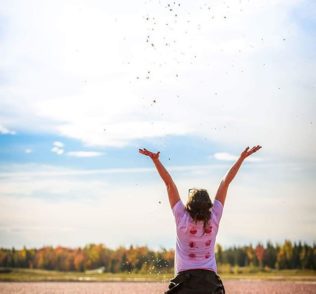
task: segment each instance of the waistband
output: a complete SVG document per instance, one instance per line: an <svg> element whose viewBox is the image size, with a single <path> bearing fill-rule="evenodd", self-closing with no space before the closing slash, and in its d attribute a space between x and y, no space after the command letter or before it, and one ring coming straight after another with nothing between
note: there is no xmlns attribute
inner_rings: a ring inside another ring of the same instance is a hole
<svg viewBox="0 0 316 294"><path fill-rule="evenodd" d="M210 269L197 268L195 269L191 269L180 271L179 270L178 274L190 272L211 272L216 274L216 272Z"/></svg>

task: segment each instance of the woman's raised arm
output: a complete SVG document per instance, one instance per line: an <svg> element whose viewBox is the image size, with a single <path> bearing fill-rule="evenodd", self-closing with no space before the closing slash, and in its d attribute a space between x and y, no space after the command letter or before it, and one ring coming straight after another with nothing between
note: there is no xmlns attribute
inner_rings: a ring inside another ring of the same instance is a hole
<svg viewBox="0 0 316 294"><path fill-rule="evenodd" d="M163 165L162 164L159 159L159 156L160 152L155 153L151 152L144 148L145 149L139 149L139 153L150 157L155 165L156 169L166 185L168 194L168 196L171 208L180 200L180 197L177 188L170 175Z"/></svg>
<svg viewBox="0 0 316 294"><path fill-rule="evenodd" d="M259 145L252 147L249 151L249 147L248 147L241 153L239 158L238 159L231 168L226 174L221 181L216 194L215 199L219 201L224 205L229 185L232 181L236 175L239 169L245 158L246 158L263 147Z"/></svg>

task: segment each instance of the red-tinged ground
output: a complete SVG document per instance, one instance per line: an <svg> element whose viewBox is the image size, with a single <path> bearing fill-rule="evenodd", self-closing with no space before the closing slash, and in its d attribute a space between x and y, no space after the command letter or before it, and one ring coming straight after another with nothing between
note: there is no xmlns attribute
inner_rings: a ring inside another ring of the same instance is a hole
<svg viewBox="0 0 316 294"><path fill-rule="evenodd" d="M167 283L151 282L35 282L0 282L0 294L55 294L123 294L163 294L167 287ZM245 294L249 293L272 294L287 294L291 293L300 294L312 294L316 293L316 283L311 281L261 281L229 280L224 282L227 294Z"/></svg>

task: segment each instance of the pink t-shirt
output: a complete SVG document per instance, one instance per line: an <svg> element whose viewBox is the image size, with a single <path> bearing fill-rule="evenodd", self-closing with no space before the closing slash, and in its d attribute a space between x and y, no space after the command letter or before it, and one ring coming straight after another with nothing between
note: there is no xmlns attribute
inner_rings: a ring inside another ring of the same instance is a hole
<svg viewBox="0 0 316 294"><path fill-rule="evenodd" d="M186 210L181 198L174 206L172 210L175 217L177 234L175 257L175 273L190 269L205 269L217 272L217 269L214 250L216 237L218 230L220 220L222 215L223 207L220 201L215 200L211 209L211 217L209 224L206 228L204 234L203 221L194 222Z"/></svg>

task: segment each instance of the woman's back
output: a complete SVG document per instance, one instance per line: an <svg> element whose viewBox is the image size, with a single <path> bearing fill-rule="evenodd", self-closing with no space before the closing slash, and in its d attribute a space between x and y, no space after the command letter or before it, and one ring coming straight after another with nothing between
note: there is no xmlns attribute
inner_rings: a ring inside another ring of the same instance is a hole
<svg viewBox="0 0 316 294"><path fill-rule="evenodd" d="M212 208L211 209L211 217L205 229L202 221L195 222L186 210L181 199L174 205L172 210L175 217L177 231L177 235L175 257L175 273L190 269L205 269L217 272L217 270L214 249L219 223L222 215L223 207L219 201L215 200Z"/></svg>
<svg viewBox="0 0 316 294"><path fill-rule="evenodd" d="M224 294L225 290L222 282L220 278L217 274L217 269L214 248L219 225L229 185L237 173L244 159L260 149L260 144L250 149L250 151L248 146L243 152L221 181L216 194L213 207L206 189L190 189L189 192L193 190L193 194L190 194L187 204L187 208L183 205L177 188L170 175L159 160L159 156L160 152L155 153L151 152L146 149L139 149L140 153L150 157L155 165L166 186L169 200L172 211L175 217L177 230L177 236L175 256L175 268L176 276L170 281L169 290L164 293L169 294L174 293L189 294Z"/></svg>

